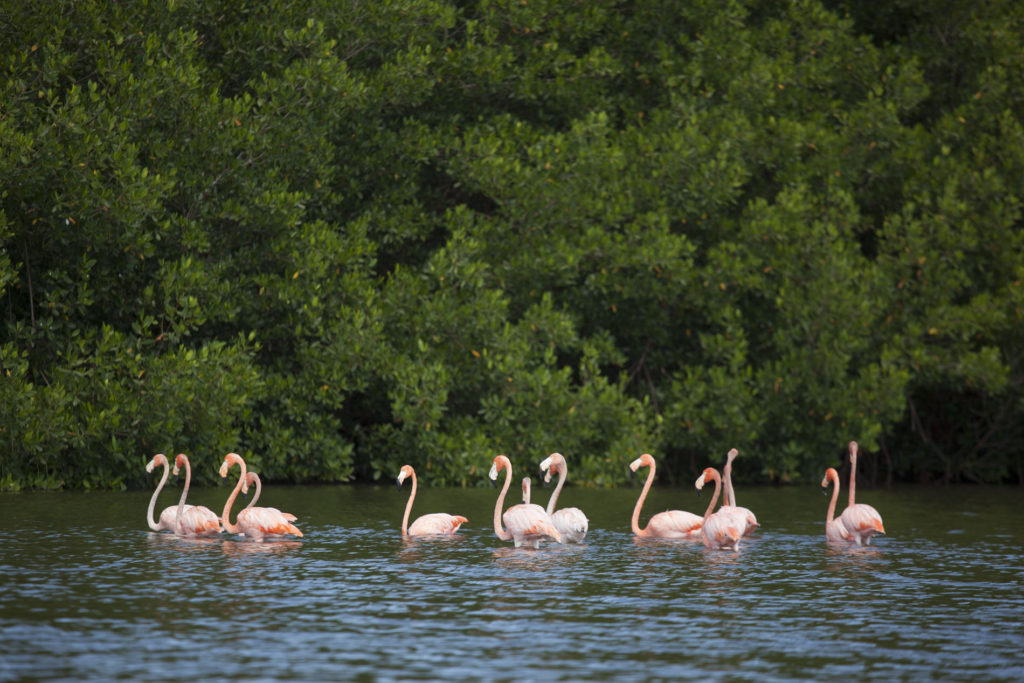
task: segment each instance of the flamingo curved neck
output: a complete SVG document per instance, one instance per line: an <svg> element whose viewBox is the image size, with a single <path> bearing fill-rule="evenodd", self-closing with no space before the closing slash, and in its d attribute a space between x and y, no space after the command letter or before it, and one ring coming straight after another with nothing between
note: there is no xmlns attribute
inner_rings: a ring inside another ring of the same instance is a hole
<svg viewBox="0 0 1024 683"><path fill-rule="evenodd" d="M848 497L848 506L853 506L855 503L856 470L857 458L857 454L855 450L850 456L851 468Z"/></svg>
<svg viewBox="0 0 1024 683"><path fill-rule="evenodd" d="M180 528L183 513L185 506L186 497L189 489L191 476L190 465L188 459L184 459L185 471L185 481L177 509L176 522Z"/></svg>
<svg viewBox="0 0 1024 683"><path fill-rule="evenodd" d="M715 489L710 502L704 514L703 519L705 522L711 515L720 495L722 484L720 474L716 471L712 470L712 478L715 483Z"/></svg>
<svg viewBox="0 0 1024 683"><path fill-rule="evenodd" d="M567 474L564 466L557 467L559 476L557 484L549 500L546 511L549 516L554 513L558 497L564 485Z"/></svg>
<svg viewBox="0 0 1024 683"><path fill-rule="evenodd" d="M732 506L736 506L736 501L731 479L732 457L729 457L722 473L724 493L723 505Z"/></svg>
<svg viewBox="0 0 1024 683"><path fill-rule="evenodd" d="M410 494L405 509L401 529L403 536L407 535L408 523L413 503L417 489L417 479L414 471L411 476L412 481Z"/></svg>
<svg viewBox="0 0 1024 683"><path fill-rule="evenodd" d="M241 530L239 524L232 524L229 519L230 512L235 500L243 485L247 473L245 464L243 460L234 461L240 466L240 475L235 487L225 504L222 516L222 522L225 530L229 533L240 533Z"/></svg>
<svg viewBox="0 0 1024 683"><path fill-rule="evenodd" d="M834 516L835 510L839 496L840 483L839 481L838 474L834 475L830 474L829 479L833 484L833 492L829 506L827 510L826 523L829 524L834 520Z"/></svg>
<svg viewBox="0 0 1024 683"><path fill-rule="evenodd" d="M639 516L644 502L652 485L655 474L655 466L653 462L649 465L649 471L642 491L635 506L631 520L631 527L634 534L638 536L646 536L649 525L649 522L642 530L639 526Z"/></svg>
<svg viewBox="0 0 1024 683"><path fill-rule="evenodd" d="M161 530L154 518L155 505L158 496L164 486L169 475L169 464L165 460L162 464L163 468L163 472L160 480L152 495L147 512L147 521L150 528L155 531Z"/></svg>
<svg viewBox="0 0 1024 683"><path fill-rule="evenodd" d="M494 513L494 530L499 539L504 540L510 540L513 536L503 528L502 519L501 517L504 500L511 483L511 467L509 463L505 464L506 475L504 484L496 502Z"/></svg>
<svg viewBox="0 0 1024 683"><path fill-rule="evenodd" d="M251 475L246 475L252 477L251 484L255 486L254 495L244 509L248 509L254 507L260 496L261 492L261 481L257 475L253 474Z"/></svg>

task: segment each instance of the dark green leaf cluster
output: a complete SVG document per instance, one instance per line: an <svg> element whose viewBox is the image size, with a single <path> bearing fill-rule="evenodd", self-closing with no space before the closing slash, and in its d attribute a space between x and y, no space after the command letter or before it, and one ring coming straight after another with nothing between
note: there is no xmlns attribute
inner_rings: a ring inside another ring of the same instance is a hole
<svg viewBox="0 0 1024 683"><path fill-rule="evenodd" d="M1024 177L1024 6L1005 0L978 5L825 1L568 2L245 2L59 0L0 9L0 489L135 486L147 481L143 466L154 452L189 453L200 481L213 482L221 455L236 450L269 480L311 482L390 479L406 461L434 485L477 485L498 451L531 470L552 450L566 454L576 483L599 486L622 482L628 461L647 450L680 479L740 448L739 479L782 482L815 479L856 438L870 477L947 481L1024 481L1024 348L1021 344L1024 266L1020 179Z"/></svg>

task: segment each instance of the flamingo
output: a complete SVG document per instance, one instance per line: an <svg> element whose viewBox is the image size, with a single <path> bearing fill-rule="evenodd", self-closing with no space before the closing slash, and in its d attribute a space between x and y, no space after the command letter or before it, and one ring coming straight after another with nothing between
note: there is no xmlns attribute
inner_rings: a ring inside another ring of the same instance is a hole
<svg viewBox="0 0 1024 683"><path fill-rule="evenodd" d="M469 521L466 517L444 513L434 513L421 516L414 521L412 525L408 527L408 521L417 489L417 479L413 468L409 465L403 465L397 478L397 485L400 489L406 478L411 477L412 483L410 495L406 505L401 528L403 536L442 535L450 535L456 533L461 525Z"/></svg>
<svg viewBox="0 0 1024 683"><path fill-rule="evenodd" d="M721 476L715 468L707 467L694 484L699 492L709 478L715 482L715 490L710 504L703 519L702 530L702 536L705 547L716 549L731 549L735 551L739 550L740 540L745 533L746 523L746 516L733 507L727 506L712 514L714 506L720 494L721 486Z"/></svg>
<svg viewBox="0 0 1024 683"><path fill-rule="evenodd" d="M177 454L173 474L177 476L181 468L185 468L185 481L176 514L174 531L177 535L188 536L199 536L216 535L223 531L219 518L213 511L204 506L185 505L185 501L191 481L191 471L188 457L184 454Z"/></svg>
<svg viewBox="0 0 1024 683"><path fill-rule="evenodd" d="M504 455L499 455L494 458L489 473L490 480L496 485L498 474L502 469L506 470L505 482L495 505L494 518L494 527L496 535L502 540L514 540L515 547L525 546L539 549L540 541L548 536L561 544L562 535L551 521L545 510L540 505L523 503L512 506L502 514L503 503L511 482L512 468L509 459ZM508 528L507 532L502 525L502 521Z"/></svg>
<svg viewBox="0 0 1024 683"><path fill-rule="evenodd" d="M528 477L524 477L521 484L522 488L523 504L530 504L531 498L531 479Z"/></svg>
<svg viewBox="0 0 1024 683"><path fill-rule="evenodd" d="M834 513L840 490L840 479L837 471L830 467L826 469L824 477L821 483L823 493L827 494L828 483L831 481L834 487L832 497L826 515L826 537L828 541L850 541L850 535L846 528L839 519L834 519Z"/></svg>
<svg viewBox="0 0 1024 683"><path fill-rule="evenodd" d="M179 506L171 506L164 509L160 514L159 522L154 519L154 511L157 498L165 484L170 472L170 466L165 454L155 454L146 466L147 473L151 473L155 467L159 465L163 467L163 472L160 480L150 500L147 512L147 518L148 526L154 531L160 531L165 530L174 531L176 518Z"/></svg>
<svg viewBox="0 0 1024 683"><path fill-rule="evenodd" d="M840 521L850 535L850 539L858 545L870 545L871 536L879 533L884 534L885 532L881 516L871 505L855 503L856 466L858 451L858 444L853 440L849 444L849 453L851 468L849 489L848 506L841 514Z"/></svg>
<svg viewBox="0 0 1024 683"><path fill-rule="evenodd" d="M655 459L649 454L645 453L629 464L630 471L635 473L639 467L648 466L649 470L643 489L634 508L631 523L632 532L635 536L648 538L691 539L696 539L700 537L703 518L693 513L677 510L670 510L653 515L643 529L639 528L639 518L641 509L655 477Z"/></svg>
<svg viewBox="0 0 1024 683"><path fill-rule="evenodd" d="M238 464L241 470L238 482L227 500L221 517L224 529L229 533L240 533L251 537L256 541L262 541L266 535L292 535L303 537L302 533L291 521L295 518L274 508L260 507L248 507L240 511L237 516L237 523L232 524L229 518L231 509L239 491L245 486L247 489L247 469L244 461L237 453L228 453L220 468L220 474L223 479L232 465Z"/></svg>
<svg viewBox="0 0 1024 683"><path fill-rule="evenodd" d="M242 488L247 489L251 486L255 488L255 492L252 498L244 509L248 509L254 507L260 496L262 488L260 479L257 473L251 471L247 471L246 478L246 485ZM287 520L293 522L297 520L296 516L290 513L281 512L282 516Z"/></svg>
<svg viewBox="0 0 1024 683"><path fill-rule="evenodd" d="M549 500L546 511L555 526L561 534L565 543L580 543L586 535L589 527L589 520L579 508L574 507L555 510L557 500L567 478L567 465L563 456L556 452L541 462L540 467L545 483L549 482L553 472L557 471L559 475L558 483Z"/></svg>
<svg viewBox="0 0 1024 683"><path fill-rule="evenodd" d="M753 512L747 508L737 506L731 479L732 462L738 455L737 449L731 448L727 455L727 461L722 473L724 489L724 499L722 507L731 507L740 512L745 516L747 524L745 535L750 535L760 526Z"/></svg>

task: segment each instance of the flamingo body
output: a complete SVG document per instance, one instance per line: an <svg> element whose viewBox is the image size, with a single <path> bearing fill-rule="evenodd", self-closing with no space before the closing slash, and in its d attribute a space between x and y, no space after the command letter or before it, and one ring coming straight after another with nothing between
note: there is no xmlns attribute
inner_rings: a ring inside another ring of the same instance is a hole
<svg viewBox="0 0 1024 683"><path fill-rule="evenodd" d="M885 533L884 526L880 515L875 508L866 504L855 504L845 508L838 521L845 529L851 541L858 545L870 545L871 536Z"/></svg>
<svg viewBox="0 0 1024 683"><path fill-rule="evenodd" d="M224 530L230 533L240 533L256 541L262 541L266 536L286 535L303 536L302 532L292 523L294 516L274 508L249 506L238 513L236 523L232 524L229 518L231 509L239 491L248 486L247 469L244 460L237 453L228 453L220 469L220 476L226 477L229 469L234 465L239 465L241 473L237 484L226 502L221 518Z"/></svg>
<svg viewBox="0 0 1024 683"><path fill-rule="evenodd" d="M630 471L635 473L640 467L647 466L649 470L644 486L635 506L631 520L631 528L635 536L643 538L690 539L697 539L701 537L701 530L704 518L693 513L677 510L671 510L658 513L652 516L645 527L641 528L639 524L639 515L644 502L654 480L656 464L654 458L649 454L645 453L629 464Z"/></svg>
<svg viewBox="0 0 1024 683"><path fill-rule="evenodd" d="M685 511L675 510L668 510L654 515L650 518L646 527L637 535L641 536L671 539L691 539L698 538L701 533L703 518L696 514Z"/></svg>
<svg viewBox="0 0 1024 683"><path fill-rule="evenodd" d="M410 495L406 505L401 527L403 536L440 535L451 535L457 532L462 524L469 522L466 517L444 513L433 513L420 516L409 526L408 521L417 489L417 481L414 469L409 465L403 465L396 480L399 489L405 479L411 477L412 481Z"/></svg>
<svg viewBox="0 0 1024 683"><path fill-rule="evenodd" d="M885 532L880 514L870 505L856 503L855 498L856 476L856 468L858 453L858 444L852 440L849 444L849 457L851 465L848 505L840 517L840 521L850 535L850 540L859 545L870 545L871 537L877 534L884 534Z"/></svg>
<svg viewBox="0 0 1024 683"><path fill-rule="evenodd" d="M561 543L563 538L545 510L538 505L524 503L512 506L502 514L504 499L511 482L511 463L505 455L497 455L494 460L489 472L489 480L496 483L498 474L502 469L506 470L505 482L496 502L494 516L494 526L496 535L502 540L513 540L516 547L527 547L538 548L542 539L549 538Z"/></svg>
<svg viewBox="0 0 1024 683"><path fill-rule="evenodd" d="M559 509L550 515L552 522L562 536L564 543L579 543L583 541L588 531L589 525L589 520L579 508L572 507Z"/></svg>
<svg viewBox="0 0 1024 683"><path fill-rule="evenodd" d="M246 475L246 484L244 488L251 486L255 486L255 492L252 498L247 505L245 509L253 508L261 495L262 488L261 481L257 473L248 471ZM282 512L281 515L288 521L292 522L297 521L297 517L290 513Z"/></svg>
<svg viewBox="0 0 1024 683"><path fill-rule="evenodd" d="M731 508L743 515L746 525L746 530L744 535L750 535L760 526L754 513L748 508L737 506L736 502L735 493L731 478L732 462L738 455L738 450L735 448L731 448L727 455L727 461L722 473L724 493L724 500L722 508Z"/></svg>
<svg viewBox="0 0 1024 683"><path fill-rule="evenodd" d="M412 536L425 535L450 535L456 533L462 525L468 522L467 517L442 513L430 513L418 517L408 528L408 535Z"/></svg>
<svg viewBox="0 0 1024 683"><path fill-rule="evenodd" d="M176 510L174 522L174 531L177 535L188 536L209 536L218 534L223 531L219 518L213 511L204 506L185 505L185 500L189 489L191 477L190 462L185 454L177 454L173 473L177 476L181 468L185 467L186 477L185 482L179 503Z"/></svg>
<svg viewBox="0 0 1024 683"><path fill-rule="evenodd" d="M715 490L711 502L705 514L701 531L701 537L705 547L713 549L731 549L735 551L739 550L740 541L746 532L746 516L733 506L725 506L717 512L711 513L720 495L721 485L721 477L716 469L708 467L695 482L696 489L701 490L709 478L715 482Z"/></svg>
<svg viewBox="0 0 1024 683"><path fill-rule="evenodd" d="M558 472L559 478L555 489L548 503L546 510L554 525L562 535L563 543L578 543L583 541L589 529L589 521L585 514L579 508L573 507L555 510L558 498L567 478L567 465L564 457L559 453L553 453L540 464L540 468L544 476L544 483L549 482L553 472Z"/></svg>
<svg viewBox="0 0 1024 683"><path fill-rule="evenodd" d="M544 508L536 504L521 503L508 508L502 515L502 520L510 533L516 547L525 547L539 548L540 542L546 538L551 538L559 542L563 542L561 535L547 514Z"/></svg>

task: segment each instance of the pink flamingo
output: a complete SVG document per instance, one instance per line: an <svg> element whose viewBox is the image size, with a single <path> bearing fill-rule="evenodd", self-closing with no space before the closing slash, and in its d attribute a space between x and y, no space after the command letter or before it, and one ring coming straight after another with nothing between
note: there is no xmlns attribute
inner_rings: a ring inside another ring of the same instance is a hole
<svg viewBox="0 0 1024 683"><path fill-rule="evenodd" d="M147 512L147 521L150 528L155 531L169 530L174 531L178 509L178 505L165 508L160 514L159 522L154 519L154 511L157 498L168 478L170 471L170 465L165 455L161 453L153 456L146 467L147 473L151 473L155 467L159 465L163 467L163 472L160 480L150 500Z"/></svg>
<svg viewBox="0 0 1024 683"><path fill-rule="evenodd" d="M745 533L746 523L746 517L735 508L727 506L712 514L712 510L719 497L721 488L721 476L715 468L707 467L694 484L699 492L709 478L715 482L715 489L712 499L703 519L702 530L702 536L705 547L716 549L731 549L735 551L739 550L740 540Z"/></svg>
<svg viewBox="0 0 1024 683"><path fill-rule="evenodd" d="M260 496L262 490L261 481L257 473L251 471L247 471L246 476L246 484L243 489L243 496L248 487L255 487L255 492L252 498L244 509L248 509L254 507ZM282 516L287 520L293 522L297 520L296 516L290 513L281 512Z"/></svg>
<svg viewBox="0 0 1024 683"><path fill-rule="evenodd" d="M630 471L635 473L639 467L648 466L649 470L643 489L634 508L631 520L632 531L635 536L644 538L695 539L700 538L703 518L693 513L677 510L670 510L653 515L644 528L639 528L639 518L641 509L651 487L655 476L655 459L649 454L645 453L629 464Z"/></svg>
<svg viewBox="0 0 1024 683"><path fill-rule="evenodd" d="M290 522L296 518L285 517L289 513L283 513L275 508L259 507L246 507L237 514L237 524L232 524L229 518L231 509L240 490L247 489L247 469L244 461L237 453L228 453L220 468L220 474L222 478L226 477L231 466L238 464L241 470L238 482L226 503L221 517L225 531L229 533L240 533L253 538L256 541L262 541L266 535L292 535L303 537L302 532Z"/></svg>
<svg viewBox="0 0 1024 683"><path fill-rule="evenodd" d="M222 532L220 520L214 512L205 506L186 505L185 501L190 486L191 474L189 459L185 454L177 454L173 474L177 476L181 468L185 468L185 481L175 518L175 534L185 536L198 536L215 535Z"/></svg>
<svg viewBox="0 0 1024 683"><path fill-rule="evenodd" d="M848 506L841 514L840 521L850 535L850 539L858 545L870 545L871 537L876 534L884 534L885 532L881 516L871 505L855 503L856 466L858 451L858 444L852 440L849 445L849 449L851 468L849 490Z"/></svg>
<svg viewBox="0 0 1024 683"><path fill-rule="evenodd" d="M563 456L557 452L552 454L540 464L541 471L544 475L544 482L549 483L553 472L558 472L559 476L558 482L548 502L546 511L555 526L561 534L565 543L580 543L586 535L589 527L589 520L579 508L574 507L555 510L556 503L567 478L567 465Z"/></svg>
<svg viewBox="0 0 1024 683"><path fill-rule="evenodd" d="M834 514L840 490L840 479L837 471L832 467L827 468L823 479L821 483L823 493L827 494L828 483L831 481L834 487L832 497L827 510L826 519L826 537L828 541L849 541L850 537L849 533L844 525L838 519L834 519Z"/></svg>
<svg viewBox="0 0 1024 683"><path fill-rule="evenodd" d="M540 541L548 536L561 544L562 538L560 533L555 527L544 509L538 505L525 503L512 506L502 514L504 499L510 486L512 474L511 463L505 455L498 455L494 459L488 476L494 485L501 470L507 470L504 484L496 503L494 514L494 527L496 535L502 540L514 540L515 548L525 546L539 549ZM502 521L508 528L507 532L502 525Z"/></svg>
<svg viewBox="0 0 1024 683"><path fill-rule="evenodd" d="M456 533L461 525L469 521L466 517L444 513L432 513L421 516L414 521L412 525L408 527L408 521L417 489L417 479L413 468L409 465L403 465L397 478L397 485L400 489L406 478L411 477L412 483L410 495L406 505L401 528L403 536L442 535L450 535Z"/></svg>
<svg viewBox="0 0 1024 683"><path fill-rule="evenodd" d="M753 512L747 508L737 506L731 479L732 462L738 455L737 449L731 448L727 455L727 461L722 473L724 489L724 498L722 507L730 507L741 513L745 516L747 525L745 535L750 535L760 526Z"/></svg>

